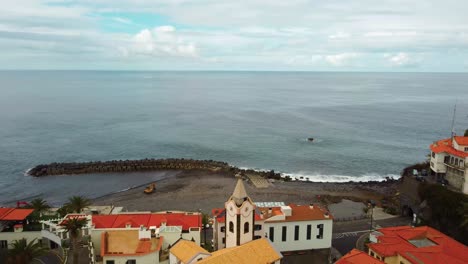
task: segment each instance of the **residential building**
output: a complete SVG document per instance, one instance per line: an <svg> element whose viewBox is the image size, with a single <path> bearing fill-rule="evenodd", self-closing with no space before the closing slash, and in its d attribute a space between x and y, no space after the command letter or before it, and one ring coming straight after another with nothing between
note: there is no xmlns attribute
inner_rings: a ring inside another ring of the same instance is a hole
<svg viewBox="0 0 468 264"><path fill-rule="evenodd" d="M40 227L28 223L27 217L33 213L34 209L10 208L0 208L0 249L7 249L11 248L11 244L16 240L25 239L29 242L35 239L39 241L42 237Z"/></svg>
<svg viewBox="0 0 468 264"><path fill-rule="evenodd" d="M258 207L247 194L242 180L238 179L235 189L232 195L225 204L225 208L212 209L214 227L213 242L215 249L221 249L241 245L253 240L265 237L269 239L276 249L281 252L300 251L304 251L316 249L327 249L331 247L332 231L333 218L328 211L317 205L298 205L294 204L265 207Z"/></svg>
<svg viewBox="0 0 468 264"><path fill-rule="evenodd" d="M439 178L445 178L450 186L468 195L468 136L454 136L451 138L440 140L430 145L431 152L430 167L434 174Z"/></svg>
<svg viewBox="0 0 468 264"><path fill-rule="evenodd" d="M89 236L91 227L91 216L84 214L67 214L65 217L43 221L41 221L42 227L41 233L43 245L47 245L50 248L56 248L62 246L65 241L69 241L70 237L69 234L63 225L70 219L76 218L83 219L87 219L87 225L80 230L81 234L79 235L82 237Z"/></svg>
<svg viewBox="0 0 468 264"><path fill-rule="evenodd" d="M101 233L101 246L100 255L104 264L155 264L160 263L161 251L164 238L163 236L157 237L152 236L151 231L143 227L138 230L123 230L105 231Z"/></svg>
<svg viewBox="0 0 468 264"><path fill-rule="evenodd" d="M171 255L170 260L170 264L186 264L190 263L205 264L228 264L232 263L241 264L279 264L282 258L282 254L278 252L268 239L263 238L247 242L239 246L235 246L223 249L210 253L206 251L197 245L188 241L179 240L170 251Z"/></svg>
<svg viewBox="0 0 468 264"><path fill-rule="evenodd" d="M161 241L161 248L165 251L181 238L187 240L194 241L198 246L200 243L200 238L201 214L197 212L165 211L166 212L149 213L151 212L128 213L124 213L112 215L91 215L91 225L90 234L96 254L98 255L103 251L102 244L103 240L102 233L114 231L130 230L142 232L149 232L152 238L156 238L165 237Z"/></svg>
<svg viewBox="0 0 468 264"><path fill-rule="evenodd" d="M429 264L444 263L457 264L468 263L468 247L458 242L438 231L430 227L424 226L420 227L401 226L397 227L391 227L378 229L378 233L375 233L371 239L378 242L368 244L370 256L389 264Z"/></svg>
<svg viewBox="0 0 468 264"><path fill-rule="evenodd" d="M196 262L213 255L207 251L203 248L196 244L195 242L182 239L180 239L174 246L170 248L169 264L192 264Z"/></svg>
<svg viewBox="0 0 468 264"><path fill-rule="evenodd" d="M383 264L385 263L375 258L370 256L366 253L362 251L356 249L352 249L351 251L339 259L335 264Z"/></svg>

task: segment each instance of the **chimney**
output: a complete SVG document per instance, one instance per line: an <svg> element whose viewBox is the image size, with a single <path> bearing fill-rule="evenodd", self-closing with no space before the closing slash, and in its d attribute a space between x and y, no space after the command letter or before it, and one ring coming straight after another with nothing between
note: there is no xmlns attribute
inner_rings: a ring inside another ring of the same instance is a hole
<svg viewBox="0 0 468 264"><path fill-rule="evenodd" d="M329 218L329 213L327 210L324 214L325 219L326 218Z"/></svg>
<svg viewBox="0 0 468 264"><path fill-rule="evenodd" d="M268 208L268 214L271 215L272 213L272 208L270 208L272 207Z"/></svg>
<svg viewBox="0 0 468 264"><path fill-rule="evenodd" d="M309 203L311 204L309 205L310 209L314 209L314 207L313 203Z"/></svg>
<svg viewBox="0 0 468 264"><path fill-rule="evenodd" d="M125 225L126 228L131 228L131 223L129 222L128 221Z"/></svg>

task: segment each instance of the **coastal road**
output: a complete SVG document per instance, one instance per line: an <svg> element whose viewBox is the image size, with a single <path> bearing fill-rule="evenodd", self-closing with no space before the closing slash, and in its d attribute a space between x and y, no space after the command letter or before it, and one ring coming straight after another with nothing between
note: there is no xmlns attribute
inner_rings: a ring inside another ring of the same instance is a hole
<svg viewBox="0 0 468 264"><path fill-rule="evenodd" d="M338 222L334 223L333 227L332 246L335 248L343 255L347 253L354 248L359 237L365 233L369 231L370 225L370 219L364 219L362 220L351 221L343 222ZM397 217L381 220L375 220L373 224L374 228L396 226L407 225L411 225L411 218L405 217Z"/></svg>

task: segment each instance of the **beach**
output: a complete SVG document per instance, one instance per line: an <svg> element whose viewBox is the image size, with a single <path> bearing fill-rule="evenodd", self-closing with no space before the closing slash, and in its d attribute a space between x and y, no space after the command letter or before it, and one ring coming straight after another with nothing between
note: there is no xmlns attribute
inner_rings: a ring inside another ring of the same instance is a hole
<svg viewBox="0 0 468 264"><path fill-rule="evenodd" d="M208 215L212 208L222 208L233 191L237 180L231 172L214 172L203 170L196 170L192 171L181 171L174 176L156 182L156 191L150 195L143 192L145 186L133 188L129 190L103 196L92 201L94 205L111 205L124 207L124 211L161 211L170 210L195 211L200 210ZM280 202L302 204L318 203L323 204L335 203L344 198L351 200L364 202L370 199L379 201L384 197L395 195L398 184L398 181L363 183L352 182L342 183L320 183L291 181L293 182L275 181L266 188L256 188L250 180L244 179L247 192L254 202Z"/></svg>

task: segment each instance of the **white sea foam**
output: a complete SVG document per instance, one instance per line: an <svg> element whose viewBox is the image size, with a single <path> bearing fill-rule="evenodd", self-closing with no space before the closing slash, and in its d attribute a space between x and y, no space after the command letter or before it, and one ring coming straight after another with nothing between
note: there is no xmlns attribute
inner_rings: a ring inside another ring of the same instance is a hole
<svg viewBox="0 0 468 264"><path fill-rule="evenodd" d="M361 175L345 175L327 174L313 173L303 172L291 173L274 171L281 174L280 175L283 179L287 176L291 177L292 180L300 181L319 182L362 182L377 181L381 182L386 180L387 178L394 179L398 179L402 176L395 174L388 174L368 173ZM243 167L239 167L239 169L247 170L251 169L260 172L267 172L272 171L267 169L262 169Z"/></svg>
<svg viewBox="0 0 468 264"><path fill-rule="evenodd" d="M292 178L292 180L302 181L319 182L359 182L380 181L378 182L384 181L388 178L392 179L396 179L400 178L400 175L392 174L388 174L384 175L376 173L368 173L361 175L351 176L353 175L327 175L318 173L316 174L304 173L298 172L300 173L281 173L281 177L284 178L288 176Z"/></svg>

